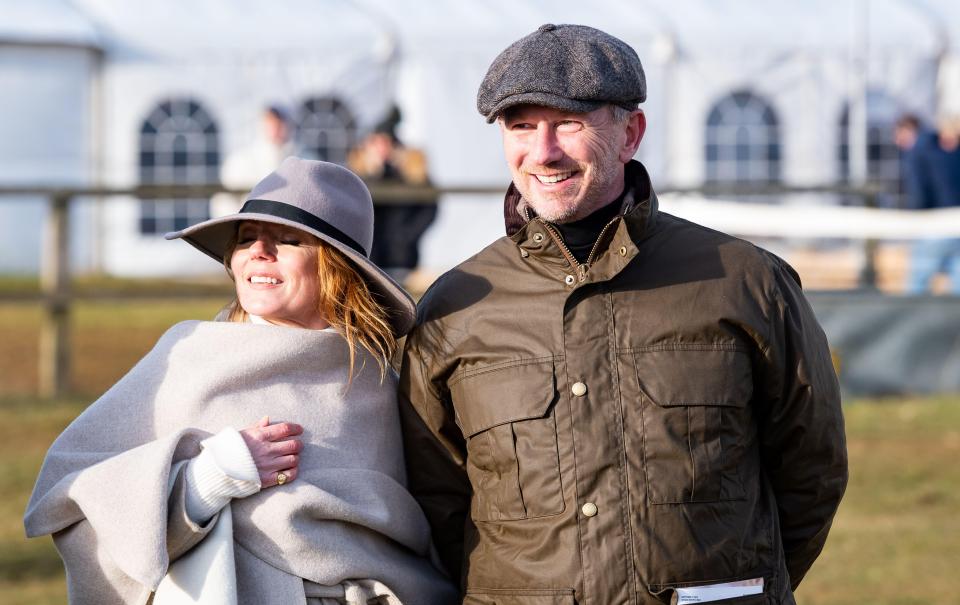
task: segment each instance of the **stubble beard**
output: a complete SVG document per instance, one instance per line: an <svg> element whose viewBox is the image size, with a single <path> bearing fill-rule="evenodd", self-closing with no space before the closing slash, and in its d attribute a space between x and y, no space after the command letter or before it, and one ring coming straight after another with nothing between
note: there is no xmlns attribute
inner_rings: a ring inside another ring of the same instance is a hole
<svg viewBox="0 0 960 605"><path fill-rule="evenodd" d="M535 196L521 190L521 194L536 214L544 220L554 223L564 223L569 221L580 209L581 204L575 199L571 202L565 203L564 199L571 196L560 194L548 194ZM580 191L574 193L574 199Z"/></svg>
<svg viewBox="0 0 960 605"><path fill-rule="evenodd" d="M620 189L613 187L613 181L617 179L618 172L615 158L606 158L592 166L589 182L583 181L585 188L579 188L575 191L552 194L530 192L523 179L516 179L525 185L517 186L523 198L539 217L546 221L560 224L582 219L613 200L607 198L612 187L618 194ZM575 169L580 171L581 179L585 178L588 172L578 165Z"/></svg>

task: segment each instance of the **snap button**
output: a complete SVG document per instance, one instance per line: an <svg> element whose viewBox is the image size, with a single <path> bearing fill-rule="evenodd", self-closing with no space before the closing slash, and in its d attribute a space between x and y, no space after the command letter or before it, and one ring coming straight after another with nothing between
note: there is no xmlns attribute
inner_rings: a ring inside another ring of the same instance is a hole
<svg viewBox="0 0 960 605"><path fill-rule="evenodd" d="M587 386L582 382L578 381L572 385L571 390L574 396L580 397L586 394L587 390Z"/></svg>
<svg viewBox="0 0 960 605"><path fill-rule="evenodd" d="M523 258L527 258L529 256L529 252L525 249L521 249L520 253Z"/></svg>
<svg viewBox="0 0 960 605"><path fill-rule="evenodd" d="M547 32L552 31L556 29L556 25L552 24L544 24L538 28L540 32Z"/></svg>
<svg viewBox="0 0 960 605"><path fill-rule="evenodd" d="M567 275L564 280L567 285L573 285L576 281L574 276L572 275Z"/></svg>
<svg viewBox="0 0 960 605"><path fill-rule="evenodd" d="M619 254L622 256L626 256L627 252L627 248L625 246L621 246L619 249Z"/></svg>
<svg viewBox="0 0 960 605"><path fill-rule="evenodd" d="M598 514L598 507L593 502L588 502L583 505L581 509L583 514L587 517L592 517Z"/></svg>
<svg viewBox="0 0 960 605"><path fill-rule="evenodd" d="M533 241L536 243L540 243L544 240L544 235L538 232L533 235Z"/></svg>

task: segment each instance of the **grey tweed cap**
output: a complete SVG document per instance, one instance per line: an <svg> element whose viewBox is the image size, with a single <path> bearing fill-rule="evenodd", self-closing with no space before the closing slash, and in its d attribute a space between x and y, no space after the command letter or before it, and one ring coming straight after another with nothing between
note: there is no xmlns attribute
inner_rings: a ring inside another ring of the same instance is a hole
<svg viewBox="0 0 960 605"><path fill-rule="evenodd" d="M645 75L637 53L623 41L597 29L581 25L562 25L544 24L536 31L513 43L494 60L480 86L477 99L477 109L491 123L507 108L521 104L532 104L581 113L592 111L604 104L612 104L634 110L646 97Z"/></svg>

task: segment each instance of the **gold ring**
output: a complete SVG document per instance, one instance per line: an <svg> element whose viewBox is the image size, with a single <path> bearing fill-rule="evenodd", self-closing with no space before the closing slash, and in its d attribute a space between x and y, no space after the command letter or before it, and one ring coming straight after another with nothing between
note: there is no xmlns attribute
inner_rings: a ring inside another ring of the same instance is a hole
<svg viewBox="0 0 960 605"><path fill-rule="evenodd" d="M276 479L277 485L281 485L285 484L288 479L288 476L283 472L277 472Z"/></svg>

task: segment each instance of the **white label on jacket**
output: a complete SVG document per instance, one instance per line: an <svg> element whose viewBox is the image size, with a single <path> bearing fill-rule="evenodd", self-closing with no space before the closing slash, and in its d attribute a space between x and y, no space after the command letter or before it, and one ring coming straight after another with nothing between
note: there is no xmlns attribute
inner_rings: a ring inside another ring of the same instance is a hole
<svg viewBox="0 0 960 605"><path fill-rule="evenodd" d="M764 578L756 578L747 580L675 589L678 598L677 605L712 602L744 596L763 594Z"/></svg>

